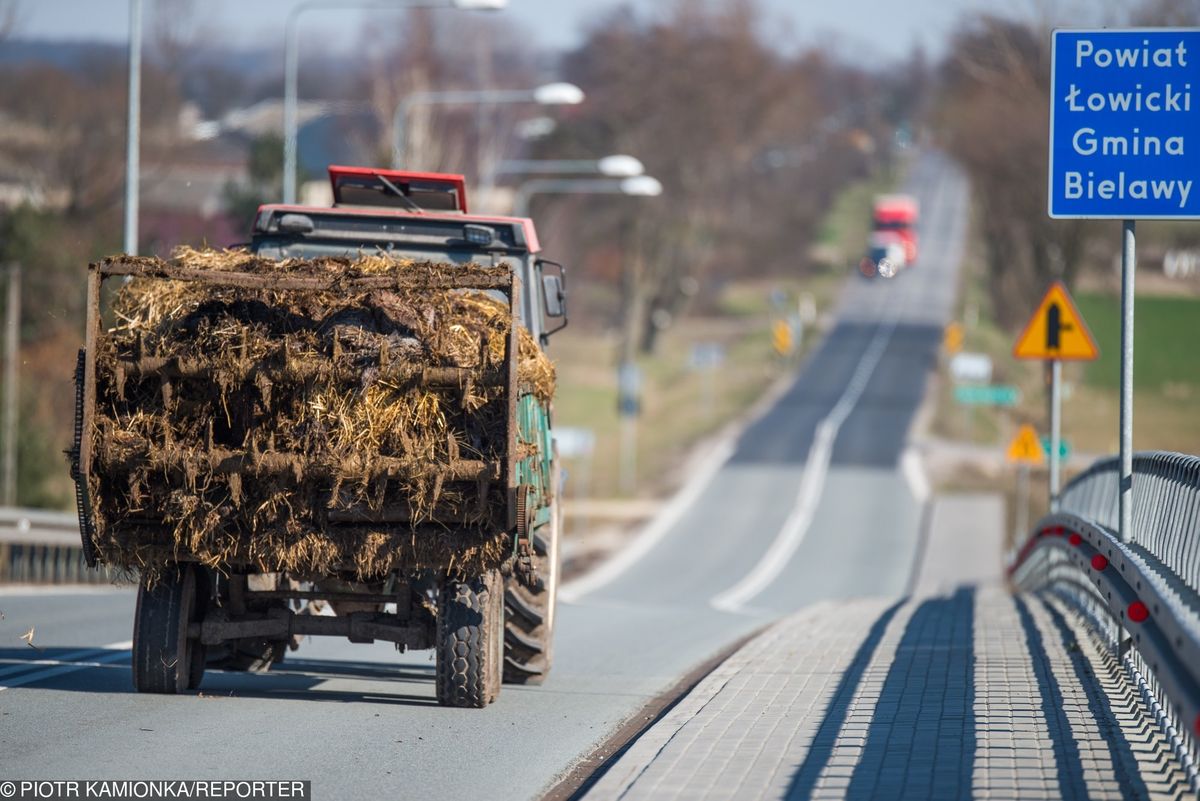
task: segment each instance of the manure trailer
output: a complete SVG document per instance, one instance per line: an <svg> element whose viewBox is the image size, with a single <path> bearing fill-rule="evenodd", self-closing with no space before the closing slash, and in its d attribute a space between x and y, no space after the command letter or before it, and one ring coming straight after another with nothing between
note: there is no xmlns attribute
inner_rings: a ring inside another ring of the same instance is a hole
<svg viewBox="0 0 1200 801"><path fill-rule="evenodd" d="M267 670L304 636L323 635L436 651L436 699L445 706L483 707L495 699L502 683L540 683L550 670L560 555L560 473L551 431L554 369L543 351L551 334L566 325L563 267L543 259L529 219L470 215L462 176L330 166L333 207L274 205L259 208L248 247L226 251L178 251L170 261L118 255L88 267L86 340L76 370L75 444L70 454L86 560L137 574L139 585L133 632L133 681L139 692L175 693L199 687L206 668ZM112 277L113 314L102 313L103 283Z"/></svg>

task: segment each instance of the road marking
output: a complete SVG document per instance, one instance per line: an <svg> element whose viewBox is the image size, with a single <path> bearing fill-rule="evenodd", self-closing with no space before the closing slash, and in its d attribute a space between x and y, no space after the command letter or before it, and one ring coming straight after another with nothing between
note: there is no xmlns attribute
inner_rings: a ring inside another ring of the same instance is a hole
<svg viewBox="0 0 1200 801"><path fill-rule="evenodd" d="M715 476L734 453L734 438L730 437L722 441L705 459L695 472L690 480L628 546L621 549L611 558L590 572L560 587L559 598L567 602L573 602L609 583L644 557L667 533L699 498Z"/></svg>
<svg viewBox="0 0 1200 801"><path fill-rule="evenodd" d="M46 669L20 675L0 685L0 692L53 677L96 667L130 658L131 641L122 641L86 651L73 652L63 655L64 659L54 660L32 660L16 668L25 668L32 665L52 665ZM74 659L81 656L88 656L90 661L68 661L68 657Z"/></svg>
<svg viewBox="0 0 1200 801"><path fill-rule="evenodd" d="M814 439L806 461L796 502L775 539L753 569L736 584L711 598L710 605L720 611L742 613L746 611L745 604L764 590L780 575L802 542L810 526L820 499L832 456L832 449L840 428L855 407L891 340L899 315L898 310L886 321L881 323L858 364L845 390L829 414L817 425Z"/></svg>
<svg viewBox="0 0 1200 801"><path fill-rule="evenodd" d="M905 449L900 459L900 469L914 498L920 503L924 503L929 497L931 493L931 488L925 471L920 453L913 446Z"/></svg>

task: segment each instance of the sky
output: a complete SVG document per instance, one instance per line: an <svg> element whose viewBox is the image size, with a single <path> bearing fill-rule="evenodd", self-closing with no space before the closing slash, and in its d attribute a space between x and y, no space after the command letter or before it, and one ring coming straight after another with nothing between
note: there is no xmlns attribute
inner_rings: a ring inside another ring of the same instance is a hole
<svg viewBox="0 0 1200 801"><path fill-rule="evenodd" d="M1009 10L1015 3L993 0L759 0L772 18L771 33L784 45L832 44L839 51L887 61L903 58L919 43L932 55L938 54L947 34L963 14L988 9ZM20 10L18 34L22 38L127 41L129 0L17 0ZM509 9L502 11L523 29L528 29L536 45L553 50L568 49L579 43L585 24L618 4L621 0L509 0ZM196 0L207 16L219 29L241 31L230 44L249 45L273 35L283 36L278 28L290 9L302 0ZM356 40L370 12L351 10L355 0L347 0L345 9L309 11L304 18L304 26L334 34L344 32L347 41ZM630 5L649 12L666 4L661 0L624 0ZM144 0L148 9L156 1Z"/></svg>

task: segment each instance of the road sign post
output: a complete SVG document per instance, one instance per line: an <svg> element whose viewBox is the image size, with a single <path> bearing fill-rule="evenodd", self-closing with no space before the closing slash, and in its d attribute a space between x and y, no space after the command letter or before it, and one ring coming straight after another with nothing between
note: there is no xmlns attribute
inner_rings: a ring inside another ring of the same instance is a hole
<svg viewBox="0 0 1200 801"><path fill-rule="evenodd" d="M1044 451L1035 429L1029 423L1021 426L1016 435L1010 443L1007 452L1008 460L1017 464L1016 528L1014 542L1021 542L1028 533L1029 517L1029 474L1031 466L1042 464L1044 457Z"/></svg>
<svg viewBox="0 0 1200 801"><path fill-rule="evenodd" d="M1048 492L1051 511L1057 511L1061 471L1061 424L1062 378L1061 361L1066 360L1094 360L1100 353L1085 322L1063 284L1055 282L1046 293L1016 342L1013 353L1016 358L1042 360L1048 364L1050 377L1050 446L1048 480Z"/></svg>
<svg viewBox="0 0 1200 801"><path fill-rule="evenodd" d="M1200 28L1058 30L1053 33L1051 90L1048 211L1051 218L1122 219L1122 337L1120 407L1119 536L1129 540L1132 514L1132 446L1133 304L1136 266L1135 223L1137 219L1200 220L1200 102L1197 69L1200 65Z"/></svg>

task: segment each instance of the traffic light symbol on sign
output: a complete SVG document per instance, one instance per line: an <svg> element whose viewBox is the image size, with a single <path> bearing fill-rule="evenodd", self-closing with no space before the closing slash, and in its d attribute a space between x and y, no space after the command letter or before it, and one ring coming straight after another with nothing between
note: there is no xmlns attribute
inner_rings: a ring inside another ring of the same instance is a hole
<svg viewBox="0 0 1200 801"><path fill-rule="evenodd" d="M1098 357L1099 351L1083 319L1063 284L1056 282L1048 290L1014 346L1014 356L1021 359L1093 360Z"/></svg>

